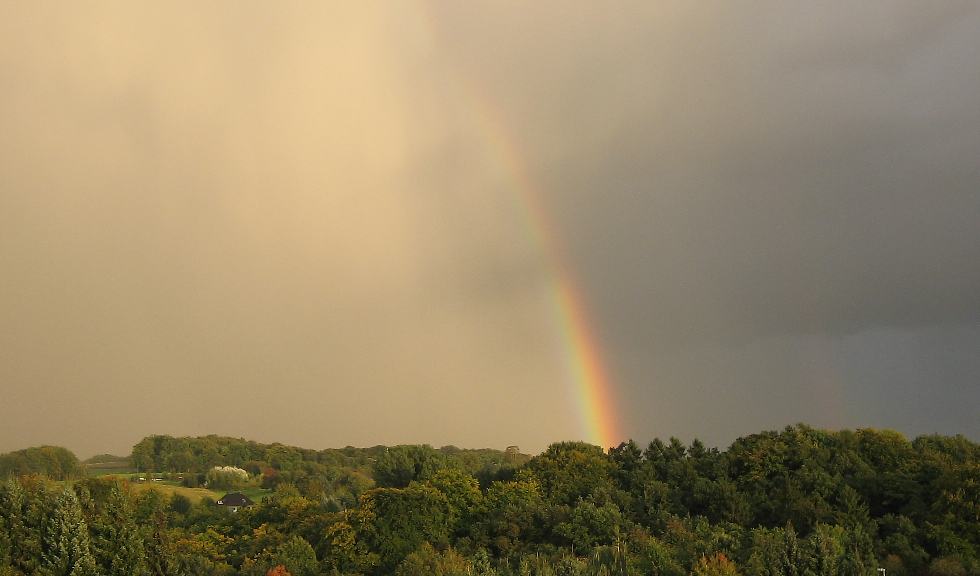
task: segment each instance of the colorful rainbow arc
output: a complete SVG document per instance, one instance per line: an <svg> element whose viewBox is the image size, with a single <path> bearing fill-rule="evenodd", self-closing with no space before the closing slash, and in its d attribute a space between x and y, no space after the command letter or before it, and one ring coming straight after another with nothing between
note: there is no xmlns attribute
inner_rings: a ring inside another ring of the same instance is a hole
<svg viewBox="0 0 980 576"><path fill-rule="evenodd" d="M472 98L486 147L511 181L516 192L527 229L549 264L553 310L563 342L563 348L570 377L573 381L576 400L586 440L605 448L615 446L624 439L619 429L611 382L603 366L601 350L591 328L587 309L559 248L559 235L543 207L538 189L529 174L515 139L484 99Z"/></svg>

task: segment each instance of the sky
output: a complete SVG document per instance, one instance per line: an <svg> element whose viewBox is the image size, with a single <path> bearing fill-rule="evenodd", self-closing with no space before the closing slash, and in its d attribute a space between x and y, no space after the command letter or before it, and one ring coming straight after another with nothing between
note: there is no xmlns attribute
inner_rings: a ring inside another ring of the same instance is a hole
<svg viewBox="0 0 980 576"><path fill-rule="evenodd" d="M911 436L936 432L980 438L980 6L973 2L893 2L376 2L340 3L179 2L1 3L0 24L0 452L43 444L65 445L80 455L127 452L143 436L219 434L316 448L413 443L540 450L555 440L595 440L589 419L606 421L609 439L698 438L722 448L739 436L802 422L821 428L892 428ZM576 361L589 352L605 378L575 382ZM557 292L575 292L580 333L563 325L573 307L556 308ZM588 401L583 385L609 397L604 408Z"/></svg>

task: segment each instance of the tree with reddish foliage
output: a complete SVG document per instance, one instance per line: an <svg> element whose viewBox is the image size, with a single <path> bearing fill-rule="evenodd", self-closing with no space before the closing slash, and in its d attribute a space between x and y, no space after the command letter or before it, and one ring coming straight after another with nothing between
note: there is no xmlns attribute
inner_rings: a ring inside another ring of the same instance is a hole
<svg viewBox="0 0 980 576"><path fill-rule="evenodd" d="M292 576L284 566L280 564L272 568L267 572L266 576Z"/></svg>
<svg viewBox="0 0 980 576"><path fill-rule="evenodd" d="M264 467L261 471L261 487L268 489L273 489L279 484L279 471L271 467Z"/></svg>
<svg viewBox="0 0 980 576"><path fill-rule="evenodd" d="M692 572L694 576L739 576L735 563L727 558L724 553L717 553L708 557L702 556L694 567Z"/></svg>

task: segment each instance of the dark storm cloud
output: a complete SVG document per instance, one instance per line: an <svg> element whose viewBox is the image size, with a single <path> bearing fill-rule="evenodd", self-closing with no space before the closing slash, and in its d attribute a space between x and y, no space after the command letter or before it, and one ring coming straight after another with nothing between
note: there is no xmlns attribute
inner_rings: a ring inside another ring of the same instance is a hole
<svg viewBox="0 0 980 576"><path fill-rule="evenodd" d="M480 28L472 21L443 28L454 41L483 48L502 70L481 85L501 101L535 113L529 120L514 112L551 202L563 216L584 277L625 342L651 341L670 347L682 336L705 337L718 333L738 338L771 333L838 333L877 327L980 321L980 264L977 219L980 214L980 107L978 9L967 3L927 6L897 3L831 9L780 4L760 5L651 10L641 19L626 9L616 15L584 14L572 48L549 52L534 33L504 42L464 38L472 34L493 37L498 28ZM534 31L563 19L551 10L540 10L521 26ZM525 83L504 81L523 72L532 77Z"/></svg>
<svg viewBox="0 0 980 576"><path fill-rule="evenodd" d="M508 25L507 42L462 9L442 29L449 45L461 45L481 53L481 86L509 111L553 210L559 214L575 265L592 299L624 401L631 408L634 434L699 434L722 444L737 434L801 420L828 426L893 426L912 434L932 431L980 433L971 412L947 408L980 404L980 374L975 361L980 341L980 161L980 11L972 2L931 5L892 2L867 5L648 5L640 9L539 9ZM944 333L953 344L944 369L936 372L932 343ZM852 360L876 344L883 350L859 370ZM547 35L559 48L532 32L544 29L565 31ZM876 406L909 402L885 415ZM468 50L462 50L461 67L475 60Z"/></svg>

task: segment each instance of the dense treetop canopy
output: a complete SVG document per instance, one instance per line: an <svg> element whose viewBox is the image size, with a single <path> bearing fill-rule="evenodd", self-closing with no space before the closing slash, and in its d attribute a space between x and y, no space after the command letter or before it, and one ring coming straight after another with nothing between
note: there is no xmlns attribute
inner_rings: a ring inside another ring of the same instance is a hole
<svg viewBox="0 0 980 576"><path fill-rule="evenodd" d="M241 489L261 491L257 505L230 513L206 498L196 504L180 494L135 487L126 475L80 478L77 468L53 465L58 449L33 449L0 457L9 478L0 490L0 574L132 574L455 575L748 575L865 576L885 567L888 576L980 574L980 445L960 436L925 436L910 440L895 432L875 430L822 431L799 425L738 438L726 451L677 440L655 440L643 447L631 441L605 451L581 442L558 442L534 458L510 452L405 446L316 451L214 436L195 438L148 437L133 447L132 465L195 483L215 466L237 466L249 472ZM49 462L46 468L26 466L22 462Z"/></svg>

